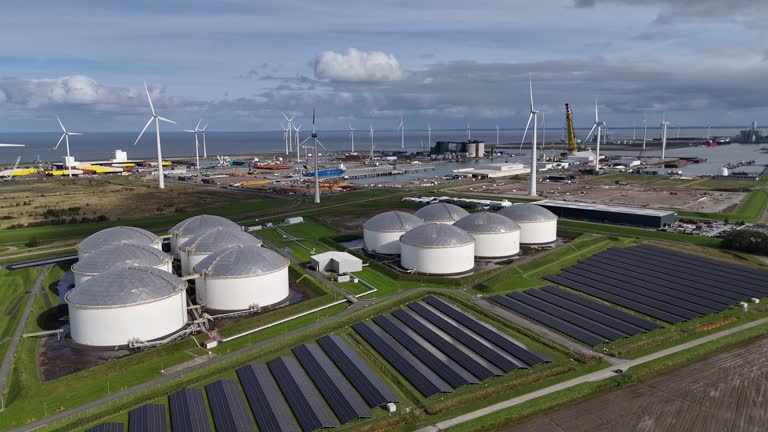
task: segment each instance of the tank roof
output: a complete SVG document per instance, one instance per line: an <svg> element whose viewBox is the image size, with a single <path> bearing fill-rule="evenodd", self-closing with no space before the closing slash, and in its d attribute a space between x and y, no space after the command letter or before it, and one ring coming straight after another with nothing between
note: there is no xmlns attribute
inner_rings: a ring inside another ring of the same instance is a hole
<svg viewBox="0 0 768 432"><path fill-rule="evenodd" d="M409 231L400 238L400 242L408 245L420 247L448 247L461 246L474 243L474 239L468 234L459 228L452 225L436 223L429 223L420 226Z"/></svg>
<svg viewBox="0 0 768 432"><path fill-rule="evenodd" d="M364 229L388 232L400 232L407 231L423 224L424 222L421 218L409 213L398 211L390 211L374 216L364 223Z"/></svg>
<svg viewBox="0 0 768 432"><path fill-rule="evenodd" d="M140 266L156 267L160 265L169 263L173 260L169 255L158 249L147 245L128 242L120 242L100 248L97 253L92 253L87 255L72 266L72 270L78 273L93 274L101 273L117 267Z"/></svg>
<svg viewBox="0 0 768 432"><path fill-rule="evenodd" d="M84 282L66 294L65 299L68 304L86 308L105 308L135 305L157 301L174 295L186 289L186 282L171 273L151 267L141 266L112 269L94 276Z"/></svg>
<svg viewBox="0 0 768 432"><path fill-rule="evenodd" d="M504 233L520 231L520 226L510 219L500 214L489 212L478 212L469 215L461 219L453 225L469 233Z"/></svg>
<svg viewBox="0 0 768 432"><path fill-rule="evenodd" d="M226 247L241 245L251 245L260 246L263 242L251 234L238 230L233 230L220 227L203 233L184 241L179 247L180 251L195 253L211 253Z"/></svg>
<svg viewBox="0 0 768 432"><path fill-rule="evenodd" d="M139 228L127 226L115 226L97 232L89 236L80 242L77 246L77 250L87 252L91 252L105 246L120 242L130 242L148 245L159 245L162 241L158 236L146 230Z"/></svg>
<svg viewBox="0 0 768 432"><path fill-rule="evenodd" d="M440 202L440 203L431 204L424 207L415 212L415 215L421 218L426 222L448 222L452 223L457 221L469 214L465 209L453 204Z"/></svg>
<svg viewBox="0 0 768 432"><path fill-rule="evenodd" d="M290 260L271 250L253 245L238 245L216 251L202 260L194 267L194 271L207 277L232 278L237 277L256 276L271 273L288 267Z"/></svg>
<svg viewBox="0 0 768 432"><path fill-rule="evenodd" d="M542 222L556 220L558 219L556 215L550 211L542 207L532 204L527 204L514 204L502 209L497 213L517 222Z"/></svg>
<svg viewBox="0 0 768 432"><path fill-rule="evenodd" d="M240 230L240 226L228 219L219 216L203 214L185 219L174 226L169 232L173 235L177 235L190 236L206 232L218 228L223 228L227 229Z"/></svg>

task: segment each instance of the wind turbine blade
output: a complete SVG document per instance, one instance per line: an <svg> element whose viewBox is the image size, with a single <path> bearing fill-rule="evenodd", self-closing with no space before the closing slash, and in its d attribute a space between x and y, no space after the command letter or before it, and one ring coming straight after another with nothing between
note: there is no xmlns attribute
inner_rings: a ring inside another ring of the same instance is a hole
<svg viewBox="0 0 768 432"><path fill-rule="evenodd" d="M135 146L141 138L143 134L147 129L150 125L154 119L154 117L151 117L146 124L140 133L133 145Z"/></svg>
<svg viewBox="0 0 768 432"><path fill-rule="evenodd" d="M532 112L534 109L533 91L532 88L532 76L529 72L529 83L530 103L530 108Z"/></svg>
<svg viewBox="0 0 768 432"><path fill-rule="evenodd" d="M190 133L194 133L197 131L193 130L186 129L182 131Z"/></svg>
<svg viewBox="0 0 768 432"><path fill-rule="evenodd" d="M299 144L302 146L313 137L311 136L310 136L306 138Z"/></svg>
<svg viewBox="0 0 768 432"><path fill-rule="evenodd" d="M587 136L584 141L586 143L588 142L590 137L591 137L595 130L597 126L597 124L594 124L592 128Z"/></svg>
<svg viewBox="0 0 768 432"><path fill-rule="evenodd" d="M59 123L62 130L62 131L66 133L66 130L58 115L56 117L58 121L58 123Z"/></svg>
<svg viewBox="0 0 768 432"><path fill-rule="evenodd" d="M533 113L529 113L529 118L525 129L524 134L521 141L520 149L522 149L523 144L527 135L531 122L533 118Z"/></svg>
<svg viewBox="0 0 768 432"><path fill-rule="evenodd" d="M172 120L159 116L157 118L162 121L174 124L176 124L176 122Z"/></svg>
<svg viewBox="0 0 768 432"><path fill-rule="evenodd" d="M0 143L0 147L25 147L25 145L21 144L12 144Z"/></svg>
<svg viewBox="0 0 768 432"><path fill-rule="evenodd" d="M84 135L82 133L70 132L69 131L68 135L75 136L80 136Z"/></svg>
<svg viewBox="0 0 768 432"><path fill-rule="evenodd" d="M318 140L317 139L317 144L325 150L327 150L323 144Z"/></svg>
<svg viewBox="0 0 768 432"><path fill-rule="evenodd" d="M595 98L595 123L597 123L599 122L598 111L598 107L597 98Z"/></svg>
<svg viewBox="0 0 768 432"><path fill-rule="evenodd" d="M207 123L206 123L201 130L204 134L206 131L207 127Z"/></svg>
<svg viewBox="0 0 768 432"><path fill-rule="evenodd" d="M284 112L281 112L281 113L285 119L286 121L290 121L287 116Z"/></svg>
<svg viewBox="0 0 768 432"><path fill-rule="evenodd" d="M152 115L154 116L155 114L154 106L153 105L148 88L146 81L144 81L145 90L146 92L149 103L151 110Z"/></svg>
<svg viewBox="0 0 768 432"><path fill-rule="evenodd" d="M53 148L54 150L58 148L58 147L64 139L66 135L66 133L63 133L57 143Z"/></svg>
<svg viewBox="0 0 768 432"><path fill-rule="evenodd" d="M202 120L200 119L197 124L195 128L195 131L198 131Z"/></svg>

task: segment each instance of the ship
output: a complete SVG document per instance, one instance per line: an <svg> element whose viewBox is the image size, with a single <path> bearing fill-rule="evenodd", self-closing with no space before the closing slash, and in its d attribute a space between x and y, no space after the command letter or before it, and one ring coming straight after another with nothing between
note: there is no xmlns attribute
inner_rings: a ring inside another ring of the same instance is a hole
<svg viewBox="0 0 768 432"><path fill-rule="evenodd" d="M318 177L338 176L343 175L346 171L344 167L342 167L327 169L320 169L317 173ZM308 177L312 177L316 174L314 171L310 171L311 168L304 165L305 170L304 175Z"/></svg>

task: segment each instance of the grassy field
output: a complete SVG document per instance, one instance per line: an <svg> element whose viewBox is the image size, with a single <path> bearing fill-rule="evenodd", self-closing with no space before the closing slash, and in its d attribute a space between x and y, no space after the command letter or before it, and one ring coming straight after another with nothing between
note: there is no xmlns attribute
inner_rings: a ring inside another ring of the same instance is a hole
<svg viewBox="0 0 768 432"><path fill-rule="evenodd" d="M614 225L610 225L561 219L558 222L558 231L590 233L603 234L603 235L653 239L675 242L695 244L695 245L716 247L720 245L721 239L698 236L652 230L622 226Z"/></svg>
<svg viewBox="0 0 768 432"><path fill-rule="evenodd" d="M677 213L682 217L687 217L709 219L728 220L731 222L759 222L763 217L768 207L768 190L762 189L758 189L749 193L747 197L733 212L727 213L707 213L680 211Z"/></svg>
<svg viewBox="0 0 768 432"><path fill-rule="evenodd" d="M9 271L5 269L0 269L0 310L0 359L4 358L10 339L13 335L17 327L23 311L30 298L26 292L31 289L33 285L40 273L41 269L37 268L21 269L23 270Z"/></svg>
<svg viewBox="0 0 768 432"><path fill-rule="evenodd" d="M630 186L678 189L711 190L730 191L745 191L766 184L766 180L762 179L758 181L733 179L705 178L681 179L667 176L655 175L649 175L626 173L618 173L591 177L581 182L593 185L614 185L618 182L627 184Z"/></svg>

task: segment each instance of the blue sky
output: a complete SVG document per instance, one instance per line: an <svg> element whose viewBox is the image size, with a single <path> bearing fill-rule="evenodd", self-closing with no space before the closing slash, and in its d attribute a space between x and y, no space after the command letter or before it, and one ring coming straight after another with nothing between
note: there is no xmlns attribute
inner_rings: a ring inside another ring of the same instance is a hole
<svg viewBox="0 0 768 432"><path fill-rule="evenodd" d="M279 130L280 111L295 112L305 122L315 106L323 129L344 129L348 122L363 128L372 120L378 129L396 128L401 111L409 128L423 128L429 121L434 128L458 128L523 127L527 116L527 78L533 73L537 108L546 113L552 125L562 122L564 102L572 103L578 127L590 124L595 96L603 119L611 125L633 127L645 117L657 124L664 110L673 125L745 125L750 121L768 122L768 2L757 0L573 0L377 1L307 1L257 2L241 0L135 1L28 1L5 5L0 28L0 132L56 130L56 113L74 130L139 131L148 115L142 80L150 81L158 112L181 123L179 129L193 126L201 116L212 130Z"/></svg>

